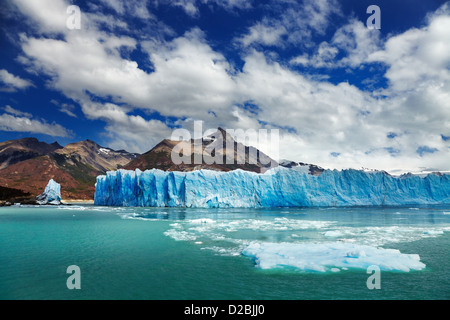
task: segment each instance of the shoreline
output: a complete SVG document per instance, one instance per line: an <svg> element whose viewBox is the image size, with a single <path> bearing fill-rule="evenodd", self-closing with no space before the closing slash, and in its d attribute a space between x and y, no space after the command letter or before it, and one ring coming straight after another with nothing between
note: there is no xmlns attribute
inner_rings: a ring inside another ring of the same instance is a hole
<svg viewBox="0 0 450 320"><path fill-rule="evenodd" d="M62 199L61 202L63 204L94 204L94 200L78 199Z"/></svg>

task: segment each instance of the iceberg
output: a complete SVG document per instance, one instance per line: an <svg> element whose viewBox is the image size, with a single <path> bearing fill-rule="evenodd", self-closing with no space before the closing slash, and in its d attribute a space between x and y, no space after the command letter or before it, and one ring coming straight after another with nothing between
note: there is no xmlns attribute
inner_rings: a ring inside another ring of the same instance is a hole
<svg viewBox="0 0 450 320"><path fill-rule="evenodd" d="M38 204L43 205L49 204L54 205L58 205L61 203L60 184L59 184L52 179L50 179L43 193L38 196L37 195L36 201Z"/></svg>
<svg viewBox="0 0 450 320"><path fill-rule="evenodd" d="M220 172L206 169L187 172L165 171L155 169L143 171L138 169L110 171L97 177L95 188L95 204L109 206L177 207L218 208L240 207L244 208L273 207L351 206L360 206L442 204L450 204L450 174L430 174L423 176L407 174L399 176L393 176L383 171L341 170L325 170L319 175L313 175L303 170L278 166L263 173L256 173L239 169L227 172Z"/></svg>
<svg viewBox="0 0 450 320"><path fill-rule="evenodd" d="M348 269L365 269L374 264L384 271L395 271L408 272L411 270L422 270L427 266L420 261L419 255L415 254L405 254L395 249L389 249L373 247L365 245L342 243L333 242L335 243L322 243L318 244L310 243L251 243L241 254L253 258L258 268L263 269L283 268L290 267L305 271L325 272L330 271L335 272Z"/></svg>

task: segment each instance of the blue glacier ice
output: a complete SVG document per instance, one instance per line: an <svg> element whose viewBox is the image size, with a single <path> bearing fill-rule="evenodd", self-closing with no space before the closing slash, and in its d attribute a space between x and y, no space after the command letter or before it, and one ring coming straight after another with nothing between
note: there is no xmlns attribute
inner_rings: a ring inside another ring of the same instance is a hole
<svg viewBox="0 0 450 320"><path fill-rule="evenodd" d="M43 193L38 196L37 195L36 202L41 205L50 204L55 205L59 205L61 202L60 184L59 184L52 179L50 179Z"/></svg>
<svg viewBox="0 0 450 320"><path fill-rule="evenodd" d="M393 176L381 171L368 172L360 170L325 170L319 175L311 175L306 171L295 168L285 168L280 166L263 173L255 173L238 169L230 172L221 172L209 170L201 170L186 172L168 172L155 169L143 171L117 170L97 177L95 192L95 204L112 206L187 207L208 207L212 208L249 207L344 206L399 205L428 204L450 204L450 174L430 174L424 177L416 175Z"/></svg>
<svg viewBox="0 0 450 320"><path fill-rule="evenodd" d="M267 269L289 267L293 267L301 270L323 272L329 271L336 272L350 268L355 268L367 270L368 266L375 265L384 271L399 271L408 272L411 270L422 270L427 266L420 260L420 256L416 254L405 254L395 249L387 249L358 244L334 242L330 243L262 243L254 242L249 245L243 250L243 254L255 259L256 266L262 269Z"/></svg>

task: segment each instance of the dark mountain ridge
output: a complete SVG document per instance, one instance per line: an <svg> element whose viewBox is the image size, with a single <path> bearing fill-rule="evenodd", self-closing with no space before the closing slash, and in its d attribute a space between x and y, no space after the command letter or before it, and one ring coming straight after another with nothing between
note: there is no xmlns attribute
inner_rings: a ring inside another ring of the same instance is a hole
<svg viewBox="0 0 450 320"><path fill-rule="evenodd" d="M3 169L13 164L42 155L48 154L63 147L56 142L49 144L39 141L35 138L30 137L16 140L11 140L0 143L0 169Z"/></svg>
<svg viewBox="0 0 450 320"><path fill-rule="evenodd" d="M124 169L132 170L139 169L143 171L154 168L167 171L189 171L203 169L207 169L221 171L228 171L239 169L256 172L264 172L271 166L277 166L277 162L261 151L253 147L245 145L237 141L228 133L223 129L219 127L216 132L208 136L198 139L192 139L184 141L165 139L160 142L147 152L139 156L124 167ZM176 147L181 151L179 155L191 160L177 164L172 161L172 153ZM196 163L195 159L202 159L201 163Z"/></svg>
<svg viewBox="0 0 450 320"><path fill-rule="evenodd" d="M52 179L61 184L62 199L93 199L96 177L110 170L115 170L125 165L138 155L123 150L117 151L109 148L105 148L88 139L84 141L69 144L62 148L57 142L50 144L41 142L34 138L17 139L0 143L0 156L4 158L3 166L0 170L0 186L16 190L34 196L41 194L50 179Z"/></svg>

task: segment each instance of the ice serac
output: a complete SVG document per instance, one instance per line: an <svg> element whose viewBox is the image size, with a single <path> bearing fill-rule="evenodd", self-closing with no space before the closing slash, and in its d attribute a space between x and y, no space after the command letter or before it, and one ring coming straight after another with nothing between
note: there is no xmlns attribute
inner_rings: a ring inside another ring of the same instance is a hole
<svg viewBox="0 0 450 320"><path fill-rule="evenodd" d="M41 205L50 204L55 205L59 205L61 202L60 184L59 184L52 179L50 179L43 193L38 196L37 195L36 202Z"/></svg>
<svg viewBox="0 0 450 320"><path fill-rule="evenodd" d="M215 208L232 207L249 207L344 206L394 205L425 204L450 204L450 174L430 174L424 177L415 175L404 175L396 177L381 171L367 172L359 170L325 170L319 175L312 175L300 169L292 168L276 167L263 174L240 170L240 169L228 172L220 172L209 170L201 170L186 172L168 172L155 169L143 171L138 170L132 171L124 170L110 171L105 175L97 177L95 193L95 204L112 206L191 207L211 207Z"/></svg>

